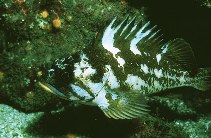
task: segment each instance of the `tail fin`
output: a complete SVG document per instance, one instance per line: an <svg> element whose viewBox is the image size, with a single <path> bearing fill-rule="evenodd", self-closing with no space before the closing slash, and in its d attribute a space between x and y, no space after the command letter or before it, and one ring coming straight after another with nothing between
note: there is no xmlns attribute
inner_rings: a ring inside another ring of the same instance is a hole
<svg viewBox="0 0 211 138"><path fill-rule="evenodd" d="M198 75L196 77L196 82L193 87L197 89L202 91L206 91L210 89L211 89L211 67L207 67L209 68L200 68L199 71Z"/></svg>

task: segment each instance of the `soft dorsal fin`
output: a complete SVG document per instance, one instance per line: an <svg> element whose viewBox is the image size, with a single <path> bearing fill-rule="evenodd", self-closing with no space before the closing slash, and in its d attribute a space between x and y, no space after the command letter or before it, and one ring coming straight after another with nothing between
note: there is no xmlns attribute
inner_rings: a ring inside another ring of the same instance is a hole
<svg viewBox="0 0 211 138"><path fill-rule="evenodd" d="M168 58L168 60L172 60L173 61L175 65L179 65L187 71L192 75L196 75L198 71L197 63L196 63L195 59L194 54L191 47L190 47L189 43L188 43L184 40L180 38L178 38L171 41L170 41L163 46L163 48L165 47L167 51L164 54L165 58Z"/></svg>
<svg viewBox="0 0 211 138"><path fill-rule="evenodd" d="M101 109L107 117L117 119L129 119L138 118L149 112L148 108L147 110L146 100L145 100L143 95L137 92L122 92L117 94L117 97L116 97L112 99L110 96L109 101L109 105L107 109L101 108Z"/></svg>

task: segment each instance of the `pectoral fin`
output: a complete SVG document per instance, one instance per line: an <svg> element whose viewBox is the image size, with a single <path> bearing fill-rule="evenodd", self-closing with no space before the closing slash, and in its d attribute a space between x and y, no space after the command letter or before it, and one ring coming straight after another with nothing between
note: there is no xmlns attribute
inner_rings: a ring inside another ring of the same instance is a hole
<svg viewBox="0 0 211 138"><path fill-rule="evenodd" d="M111 97L108 97L109 101L109 106L105 109L103 108L102 110L107 117L117 119L129 119L138 118L145 114L146 114L150 111L147 108L146 101L143 95L139 93L135 92L124 92L120 93L117 93L117 97L113 98L111 93Z"/></svg>

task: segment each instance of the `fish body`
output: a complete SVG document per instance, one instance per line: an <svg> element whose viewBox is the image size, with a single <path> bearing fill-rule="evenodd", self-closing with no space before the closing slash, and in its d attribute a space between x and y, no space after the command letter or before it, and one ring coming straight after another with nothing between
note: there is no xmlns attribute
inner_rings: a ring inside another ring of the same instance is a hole
<svg viewBox="0 0 211 138"><path fill-rule="evenodd" d="M172 88L184 86L190 86L203 91L209 89L211 85L210 80L211 68L198 68L195 60L193 52L189 44L182 39L175 39L165 43L162 41L160 32L156 28L156 26L150 27L150 22L144 23L140 22L136 23L135 17L128 22L129 18L124 19L121 23L117 23L116 17L107 27L102 35L98 37L93 45L87 47L83 50L69 57L56 60L49 72L50 77L55 77L57 84L54 85L40 81L40 85L45 89L65 99L83 104L97 106L104 112L107 117L118 119L127 119L136 118L148 112L144 97L149 94Z"/></svg>

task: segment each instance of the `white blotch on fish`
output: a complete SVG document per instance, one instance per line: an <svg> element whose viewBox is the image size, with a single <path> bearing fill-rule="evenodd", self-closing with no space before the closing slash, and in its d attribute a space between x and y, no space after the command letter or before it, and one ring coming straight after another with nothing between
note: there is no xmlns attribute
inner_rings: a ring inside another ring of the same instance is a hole
<svg viewBox="0 0 211 138"><path fill-rule="evenodd" d="M162 52L161 53L156 55L157 62L159 65L160 60L161 62L162 55L166 53L168 50L168 45L166 45L161 48L162 50Z"/></svg>
<svg viewBox="0 0 211 138"><path fill-rule="evenodd" d="M104 88L100 90L98 94L92 102L99 106L101 109L107 109L109 105L109 101L106 97L107 92Z"/></svg>
<svg viewBox="0 0 211 138"><path fill-rule="evenodd" d="M123 67L123 66L125 63L124 59L119 56L117 57L116 55L120 52L121 52L118 48L114 47L114 35L118 30L120 28L121 24L115 29L112 29L112 26L116 19L116 17L106 29L103 36L102 40L102 44L105 49L112 53L114 58L117 59L118 64L119 62L119 67Z"/></svg>
<svg viewBox="0 0 211 138"><path fill-rule="evenodd" d="M105 71L103 78L102 79L103 83L105 83L106 85L106 82L111 89L119 88L120 86L120 85L117 79L112 70L110 65L106 65L105 67L107 71L106 73Z"/></svg>
<svg viewBox="0 0 211 138"><path fill-rule="evenodd" d="M84 54L83 54L80 56L81 60L79 63L76 63L74 64L75 70L73 71L75 76L81 78L81 77L83 78L87 78L91 76L96 73L96 69L93 69L91 65L89 64L87 56Z"/></svg>
<svg viewBox="0 0 211 138"><path fill-rule="evenodd" d="M145 64L141 64L141 70L146 74L150 73L149 72L149 69L147 65Z"/></svg>
<svg viewBox="0 0 211 138"><path fill-rule="evenodd" d="M132 75L134 74L129 74L128 73L127 78L125 82L126 84L134 90L140 90L143 88L141 87L146 87L146 85L145 81L140 78L140 77Z"/></svg>
<svg viewBox="0 0 211 138"><path fill-rule="evenodd" d="M157 78L161 78L163 76L162 71L162 69L157 70L159 69L154 69L154 73Z"/></svg>
<svg viewBox="0 0 211 138"><path fill-rule="evenodd" d="M78 96L85 98L85 100L91 99L92 98L88 92L80 87L73 84L70 84L70 88L71 87L73 91L76 91Z"/></svg>
<svg viewBox="0 0 211 138"><path fill-rule="evenodd" d="M136 54L141 55L141 53L138 49L137 47L139 47L137 45L139 41L140 43L140 40L147 36L151 31L152 30L149 30L145 32L142 31L149 25L149 22L145 24L136 34L134 38L134 40L133 38L130 44L130 49L136 56Z"/></svg>

